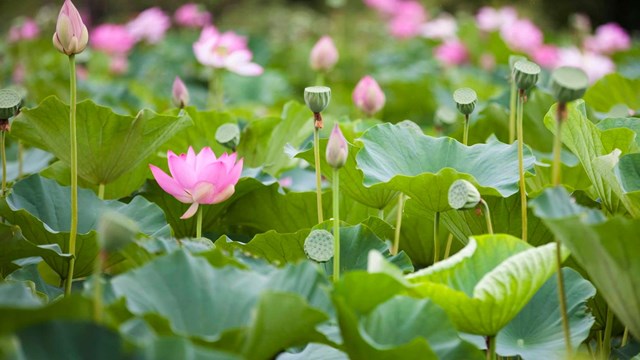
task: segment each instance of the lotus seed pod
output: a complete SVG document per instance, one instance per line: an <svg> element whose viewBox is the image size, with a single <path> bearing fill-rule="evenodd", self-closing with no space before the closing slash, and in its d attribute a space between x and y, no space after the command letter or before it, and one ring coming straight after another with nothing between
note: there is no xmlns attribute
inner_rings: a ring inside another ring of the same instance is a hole
<svg viewBox="0 0 640 360"><path fill-rule="evenodd" d="M329 87L321 86L314 86L305 88L304 93L304 98L306 104L313 113L319 113L323 111L329 104L331 99L331 90Z"/></svg>
<svg viewBox="0 0 640 360"><path fill-rule="evenodd" d="M517 62L514 66L513 75L518 89L524 90L528 90L537 84L539 76L541 70L539 66L535 63L530 61L522 60Z"/></svg>
<svg viewBox="0 0 640 360"><path fill-rule="evenodd" d="M510 74L513 74L515 64L520 61L525 60L526 62L527 58L526 57L519 55L510 55L509 58L509 66Z"/></svg>
<svg viewBox="0 0 640 360"><path fill-rule="evenodd" d="M136 222L125 216L114 211L110 211L103 214L100 219L97 230L99 243L102 249L109 253L115 252L121 249L130 243L135 241L136 236L139 231Z"/></svg>
<svg viewBox="0 0 640 360"><path fill-rule="evenodd" d="M325 230L312 230L305 240L303 248L308 258L317 262L327 262L333 257L334 251L334 238L332 234Z"/></svg>
<svg viewBox="0 0 640 360"><path fill-rule="evenodd" d="M467 115L471 114L474 111L477 100L477 94L473 89L469 88L461 88L454 91L453 98L456 103L458 109L462 114Z"/></svg>
<svg viewBox="0 0 640 360"><path fill-rule="evenodd" d="M237 124L233 123L225 123L218 128L215 135L215 138L218 143L232 150L235 150L239 143L240 139L240 129Z"/></svg>
<svg viewBox="0 0 640 360"><path fill-rule="evenodd" d="M551 75L551 88L556 100L561 103L566 103L581 98L584 94L588 85L588 77L584 71L575 67L563 66L565 67L560 67L553 71Z"/></svg>
<svg viewBox="0 0 640 360"><path fill-rule="evenodd" d="M13 117L17 114L21 104L22 100L19 94L13 90L9 89L0 89L0 120L7 120Z"/></svg>
<svg viewBox="0 0 640 360"><path fill-rule="evenodd" d="M448 201L450 206L454 209L470 209L476 207L479 202L480 202L481 198L480 194L474 185L469 182L465 180L460 179L457 180L450 186L448 194Z"/></svg>
<svg viewBox="0 0 640 360"><path fill-rule="evenodd" d="M415 133L423 135L424 134L422 130L419 125L414 122L410 120L406 119L396 124L400 127L406 128L415 132Z"/></svg>

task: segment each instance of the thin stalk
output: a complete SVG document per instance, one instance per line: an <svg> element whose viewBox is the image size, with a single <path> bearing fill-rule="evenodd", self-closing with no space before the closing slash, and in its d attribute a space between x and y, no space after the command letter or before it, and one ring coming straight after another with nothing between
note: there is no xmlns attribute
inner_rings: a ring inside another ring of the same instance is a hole
<svg viewBox="0 0 640 360"><path fill-rule="evenodd" d="M334 227L333 231L334 239L333 276L334 283L338 281L340 277L340 235L339 212L339 169L334 168L333 173L333 207Z"/></svg>
<svg viewBox="0 0 640 360"><path fill-rule="evenodd" d="M104 183L100 183L98 187L98 195L99 199L104 200L105 186L105 184Z"/></svg>
<svg viewBox="0 0 640 360"><path fill-rule="evenodd" d="M93 282L93 294L94 306L93 310L94 320L97 323L101 323L103 318L103 303L102 299L103 295L102 282L102 270L104 253L102 252L105 250L101 250L96 260L94 265Z"/></svg>
<svg viewBox="0 0 640 360"><path fill-rule="evenodd" d="M464 125L463 142L464 145L468 145L468 140L469 122L469 114L465 115Z"/></svg>
<svg viewBox="0 0 640 360"><path fill-rule="evenodd" d="M23 162L24 150L24 146L21 141L18 141L18 178L21 178L23 174L24 160Z"/></svg>
<svg viewBox="0 0 640 360"><path fill-rule="evenodd" d="M621 342L621 347L623 347L627 344L629 336L629 331L628 327L625 327L623 335Z"/></svg>
<svg viewBox="0 0 640 360"><path fill-rule="evenodd" d="M316 76L316 82L315 80L316 86L323 86L325 82L324 80L325 78L324 74L322 72L318 72Z"/></svg>
<svg viewBox="0 0 640 360"><path fill-rule="evenodd" d="M2 165L2 196L5 196L6 192L6 176L7 172L6 167L6 151L5 146L6 146L5 142L6 138L6 131L0 131L1 132L0 139L0 149Z"/></svg>
<svg viewBox="0 0 640 360"><path fill-rule="evenodd" d="M523 154L524 141L523 134L523 111L525 99L525 95L524 90L519 90L519 95L517 101L517 130L518 152L519 178L519 183L521 206L521 222L522 228L521 239L527 243L527 225L528 221L527 216L527 200L524 169Z"/></svg>
<svg viewBox="0 0 640 360"><path fill-rule="evenodd" d="M510 89L510 98L509 129L509 142L510 144L514 142L516 134L516 111L517 91L516 82L512 79Z"/></svg>
<svg viewBox="0 0 640 360"><path fill-rule="evenodd" d="M487 350L486 355L486 359L489 360L496 360L496 339L495 335L493 336L487 336L486 339Z"/></svg>
<svg viewBox="0 0 640 360"><path fill-rule="evenodd" d="M394 241L391 251L393 255L397 254L399 250L400 239L402 219L403 212L404 206L405 198L404 194L400 193L398 197L397 213L396 222Z"/></svg>
<svg viewBox="0 0 640 360"><path fill-rule="evenodd" d="M438 262L439 260L439 251L440 253L439 244L439 224L440 214L439 212L435 212L434 219L434 264Z"/></svg>
<svg viewBox="0 0 640 360"><path fill-rule="evenodd" d="M197 213L196 233L196 238L201 238L202 236L202 226L203 210L203 206L199 206Z"/></svg>
<svg viewBox="0 0 640 360"><path fill-rule="evenodd" d="M320 166L320 152L319 135L320 127L314 127L314 153L315 163L316 183L317 209L318 223L322 223L323 221L322 191L321 164Z"/></svg>
<svg viewBox="0 0 640 360"><path fill-rule="evenodd" d="M69 296L71 293L75 262L75 254L78 219L78 192L77 169L77 151L76 116L76 80L75 55L69 55L70 82L70 130L71 152L70 156L71 186L71 220L68 251L71 255L69 263L67 278L65 280L65 296Z"/></svg>
<svg viewBox="0 0 640 360"><path fill-rule="evenodd" d="M447 243L445 250L444 259L448 258L449 257L452 244L453 240L453 235L451 232L448 236Z"/></svg>
<svg viewBox="0 0 640 360"><path fill-rule="evenodd" d="M492 224L489 206L488 205L482 198L480 201L480 202L483 206L485 211L485 216L487 229L489 234L494 234Z"/></svg>
<svg viewBox="0 0 640 360"><path fill-rule="evenodd" d="M611 310L610 306L607 307L606 318L603 346L602 353L603 354L602 359L609 359L611 348L611 340L613 325L614 316Z"/></svg>
<svg viewBox="0 0 640 360"><path fill-rule="evenodd" d="M553 185L557 186L561 185L561 161L562 139L561 135L562 125L564 121L564 115L566 104L562 103L559 103L557 109L556 129L556 133L554 138L553 149L553 156L552 177Z"/></svg>
<svg viewBox="0 0 640 360"><path fill-rule="evenodd" d="M217 110L222 110L224 107L224 93L222 77L216 75L222 75L221 72L216 72L212 72L210 77L209 84L208 104L210 108Z"/></svg>
<svg viewBox="0 0 640 360"><path fill-rule="evenodd" d="M597 334L597 353L600 355L602 355L603 344L603 340L602 331L598 331Z"/></svg>
<svg viewBox="0 0 640 360"><path fill-rule="evenodd" d="M379 210L378 208L378 217L382 220L384 220L384 208L380 208Z"/></svg>

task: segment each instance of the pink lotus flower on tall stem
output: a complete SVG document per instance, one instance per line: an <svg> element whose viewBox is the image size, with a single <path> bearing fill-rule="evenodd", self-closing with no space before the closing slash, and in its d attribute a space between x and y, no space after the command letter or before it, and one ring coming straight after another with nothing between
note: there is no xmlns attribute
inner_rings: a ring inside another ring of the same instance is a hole
<svg viewBox="0 0 640 360"><path fill-rule="evenodd" d="M70 0L65 0L58 17L56 25L56 30L53 36L53 44L59 51L67 55L73 55L81 53L85 49L88 42L88 31L82 20L81 16L76 8Z"/></svg>
<svg viewBox="0 0 640 360"><path fill-rule="evenodd" d="M188 3L183 5L177 9L174 15L174 20L178 25L183 27L200 28L211 24L211 14L207 11L201 5L193 3Z"/></svg>
<svg viewBox="0 0 640 360"><path fill-rule="evenodd" d="M609 54L630 49L631 43L631 38L625 30L616 23L609 23L601 25L597 28L594 35L585 39L584 44L585 49L594 52L602 54Z"/></svg>
<svg viewBox="0 0 640 360"><path fill-rule="evenodd" d="M201 204L215 204L225 201L233 195L243 167L243 158L236 162L237 153L229 155L225 153L217 159L210 147L204 147L197 155L190 146L186 154L177 155L171 151L168 151L168 163L171 176L156 166L150 165L151 170L160 187L179 201L183 203L192 204L180 219L187 219L193 216Z"/></svg>
<svg viewBox="0 0 640 360"><path fill-rule="evenodd" d="M203 29L198 41L192 45L196 58L201 64L215 68L225 68L240 75L249 76L256 76L262 74L263 68L258 64L251 62L253 55L247 46L247 39L233 32L229 31L221 33L213 26L208 26Z"/></svg>
<svg viewBox="0 0 640 360"><path fill-rule="evenodd" d="M91 43L93 49L102 51L110 55L124 55L128 53L135 44L136 40L128 31L125 26L113 24L103 24L93 29L91 35Z"/></svg>
<svg viewBox="0 0 640 360"><path fill-rule="evenodd" d="M371 116L381 110L385 103L386 98L378 83L370 76L365 76L359 81L354 90L353 97L354 104L368 116Z"/></svg>
<svg viewBox="0 0 640 360"><path fill-rule="evenodd" d="M128 30L134 37L138 41L144 40L151 44L155 44L159 42L164 38L166 31L170 28L171 24L170 17L163 12L159 7L153 7L143 11L134 19L126 25Z"/></svg>
<svg viewBox="0 0 640 360"><path fill-rule="evenodd" d="M434 57L446 66L453 66L460 65L467 62L469 56L467 50L465 46L461 41L457 40L451 40L443 43L434 49Z"/></svg>

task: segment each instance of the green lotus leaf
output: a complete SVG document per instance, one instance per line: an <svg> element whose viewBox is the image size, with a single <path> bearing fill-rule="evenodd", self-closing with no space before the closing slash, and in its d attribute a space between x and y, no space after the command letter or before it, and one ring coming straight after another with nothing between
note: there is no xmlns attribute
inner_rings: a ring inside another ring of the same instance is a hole
<svg viewBox="0 0 640 360"><path fill-rule="evenodd" d="M325 345L312 343L307 346L304 350L300 352L294 353L287 352L282 354L277 357L277 360L347 360L349 359L345 353L339 350L329 346Z"/></svg>
<svg viewBox="0 0 640 360"><path fill-rule="evenodd" d="M78 175L93 184L108 184L129 172L154 152L181 129L191 124L191 120L186 116L160 115L149 110L142 110L135 117L115 114L110 108L97 105L89 100L77 103L78 165ZM35 108L23 110L12 126L12 134L27 143L50 152L65 163L70 164L69 106L52 95Z"/></svg>
<svg viewBox="0 0 640 360"><path fill-rule="evenodd" d="M626 128L631 130L636 133L635 142L640 148L640 118L634 117L624 117L622 118L606 118L597 123L596 126L599 129L603 131L611 129L620 128Z"/></svg>
<svg viewBox="0 0 640 360"><path fill-rule="evenodd" d="M188 339L180 337L174 336L172 337L160 337L153 339L144 347L143 352L146 359L170 359L193 360L206 360L210 359L223 360L241 360L242 356L231 354L225 352L209 349L195 344Z"/></svg>
<svg viewBox="0 0 640 360"><path fill-rule="evenodd" d="M26 309L37 308L43 305L43 300L37 295L35 285L32 281L8 281L0 283L0 307L6 308L8 307Z"/></svg>
<svg viewBox="0 0 640 360"><path fill-rule="evenodd" d="M21 281L29 281L34 283L36 290L40 296L46 297L46 302L50 302L62 295L63 295L63 289L49 284L44 280L38 270L38 264L44 260L36 258L37 260L24 265L19 269L13 272L5 278L8 280Z"/></svg>
<svg viewBox="0 0 640 360"><path fill-rule="evenodd" d="M464 179L474 184L482 195L489 195L507 197L517 192L519 179L516 144L507 145L492 139L486 144L479 144L467 147L450 138L435 138L423 135L406 128L390 124L383 124L370 128L359 140L365 145L356 156L357 165L364 172L364 185L368 186L383 183L390 189L401 191L428 209L434 211L445 211L450 209L447 197L448 188L456 179ZM525 169L531 169L535 159L528 150L525 154Z"/></svg>
<svg viewBox="0 0 640 360"><path fill-rule="evenodd" d="M443 308L460 331L487 336L496 334L518 314L536 292L555 271L555 244L548 244L536 248L510 235L500 234L472 237L466 247L452 256L434 265L407 276L408 280L413 284L412 290L423 297L428 297ZM569 256L565 251L563 258Z"/></svg>
<svg viewBox="0 0 640 360"><path fill-rule="evenodd" d="M23 328L47 321L59 320L71 320L75 321L92 320L94 307L91 301L81 296L62 297L60 300L38 307L27 308L23 306L6 306L0 305L0 315L3 320L0 324L0 334L3 335L15 332Z"/></svg>
<svg viewBox="0 0 640 360"><path fill-rule="evenodd" d="M60 186L53 180L43 178L37 175L33 175L14 184L13 190L0 204L0 214L10 222L19 226L25 239L41 248L56 246L67 254L71 214L69 204L70 188ZM74 278L87 276L92 273L94 261L98 253L98 247L95 230L101 213L108 210L119 212L135 221L142 233L149 235L169 235L169 230L161 210L154 204L141 197L136 197L128 204L113 200L102 201L92 191L85 189L78 189L78 233L76 246ZM29 256L41 255L49 266L62 278L66 278L68 261L57 253L47 255L40 252ZM108 265L123 259L114 255L108 262Z"/></svg>
<svg viewBox="0 0 640 360"><path fill-rule="evenodd" d="M607 75L600 79L588 89L583 99L598 112L606 112L610 111L612 107L619 104L623 104L632 109L636 109L640 108L640 80L636 79L628 79L617 73L613 73Z"/></svg>
<svg viewBox="0 0 640 360"><path fill-rule="evenodd" d="M34 148L30 148L25 150L24 151L22 161L22 172L20 175L19 168L20 166L16 155L16 159L11 159L9 153L7 156L7 181L13 181L26 174L31 174L36 173L48 166L49 162L53 159L53 155L40 149ZM7 149L8 153L12 150L11 149ZM0 173L0 179L2 177Z"/></svg>
<svg viewBox="0 0 640 360"><path fill-rule="evenodd" d="M607 220L600 211L583 207L576 204L562 188L549 189L532 203L537 215L542 218L544 222L559 240L571 250L573 256L584 269L609 305L618 319L627 326L634 336L640 337L640 275L640 264L637 260L640 256L640 245L634 235L640 233L640 220L616 216Z"/></svg>

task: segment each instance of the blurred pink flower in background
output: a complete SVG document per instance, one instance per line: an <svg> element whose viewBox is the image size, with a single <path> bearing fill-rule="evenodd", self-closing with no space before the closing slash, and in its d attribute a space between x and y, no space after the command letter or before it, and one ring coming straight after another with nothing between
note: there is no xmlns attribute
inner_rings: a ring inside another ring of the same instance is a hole
<svg viewBox="0 0 640 360"><path fill-rule="evenodd" d="M26 18L21 24L12 26L9 31L9 35L8 42L15 42L23 40L30 40L36 38L40 34L40 30L38 25L34 20L30 18Z"/></svg>
<svg viewBox="0 0 640 360"><path fill-rule="evenodd" d="M396 11L397 7L401 0L364 0L365 5L369 7L374 9L380 13L384 15L392 15Z"/></svg>
<svg viewBox="0 0 640 360"><path fill-rule="evenodd" d="M365 113L367 116L371 116L382 109L386 100L384 93L376 81L372 77L367 75L359 81L354 90L352 96L355 106Z"/></svg>
<svg viewBox="0 0 640 360"><path fill-rule="evenodd" d="M331 37L327 36L322 36L314 46L310 53L310 65L313 70L320 71L328 71L335 65L339 58L339 53Z"/></svg>
<svg viewBox="0 0 640 360"><path fill-rule="evenodd" d="M14 68L12 74L12 81L14 84L19 85L23 84L25 77L25 68L23 64L19 63L17 63Z"/></svg>
<svg viewBox="0 0 640 360"><path fill-rule="evenodd" d="M543 33L534 23L527 19L519 19L506 24L500 29L500 35L505 42L511 49L524 52L529 52L533 51L543 43Z"/></svg>
<svg viewBox="0 0 640 360"><path fill-rule="evenodd" d="M458 28L455 18L448 14L443 14L438 16L438 17L423 24L422 25L420 31L421 35L428 39L450 40L457 38L457 32Z"/></svg>
<svg viewBox="0 0 640 360"><path fill-rule="evenodd" d="M476 24L479 29L487 32L500 30L504 26L517 20L517 13L515 9L511 7L503 7L498 9L484 6L476 13Z"/></svg>
<svg viewBox="0 0 640 360"><path fill-rule="evenodd" d="M488 71L492 71L495 69L496 65L496 61L495 57L492 53L488 52L486 52L481 55L480 60L480 67L485 70Z"/></svg>
<svg viewBox="0 0 640 360"><path fill-rule="evenodd" d="M196 28L200 28L211 24L211 15L202 5L193 3L188 3L183 5L177 9L174 15L174 20L179 26Z"/></svg>
<svg viewBox="0 0 640 360"><path fill-rule="evenodd" d="M263 69L260 65L251 62L253 55L247 46L247 38L230 31L220 33L213 25L204 27L199 38L193 45L194 54L199 62L204 65L216 68L225 68L235 73L246 76L256 76L263 73Z"/></svg>
<svg viewBox="0 0 640 360"><path fill-rule="evenodd" d="M117 75L121 75L127 72L129 64L126 54L114 54L110 59L109 67L109 71L113 74Z"/></svg>
<svg viewBox="0 0 640 360"><path fill-rule="evenodd" d="M427 15L423 6L418 1L400 1L402 2L397 2L395 11L393 13L388 25L392 36L403 39L414 37L420 33L421 27L427 20Z"/></svg>
<svg viewBox="0 0 640 360"><path fill-rule="evenodd" d="M210 147L204 147L197 155L190 146L186 154L177 155L170 150L167 154L171 177L155 165L149 165L154 177L162 189L183 203L192 204L180 219L188 219L196 213L200 204L214 204L222 202L232 196L235 191L235 187L240 177L243 166L243 158L236 162L237 153L230 154L224 153L218 159Z"/></svg>
<svg viewBox="0 0 640 360"><path fill-rule="evenodd" d="M556 46L552 45L542 45L534 49L530 54L533 61L539 65L545 68L551 69L556 67L560 59L559 56L559 50Z"/></svg>
<svg viewBox="0 0 640 360"><path fill-rule="evenodd" d="M447 66L452 66L459 65L465 63L468 59L468 52L465 45L458 40L449 40L451 41L446 41L434 49L434 57L442 63Z"/></svg>
<svg viewBox="0 0 640 360"><path fill-rule="evenodd" d="M143 11L133 20L129 22L126 26L129 31L137 41L146 41L149 43L153 44L157 43L163 39L166 32L170 27L171 25L170 17L163 12L159 7L153 7Z"/></svg>
<svg viewBox="0 0 640 360"><path fill-rule="evenodd" d="M108 24L102 24L92 30L91 35L91 44L93 48L107 53L111 55L118 54L122 55L128 53L135 44L136 40L129 32L124 25Z"/></svg>
<svg viewBox="0 0 640 360"><path fill-rule="evenodd" d="M558 66L574 66L580 68L585 71L591 83L592 83L604 76L615 71L615 65L613 61L606 56L588 51L583 52L574 46L569 48L563 48L559 50L559 57Z"/></svg>
<svg viewBox="0 0 640 360"><path fill-rule="evenodd" d="M610 54L619 51L628 50L631 45L631 41L630 37L626 31L616 23L609 23L599 26L596 30L594 36L587 37L584 41L584 46L587 50L603 54Z"/></svg>

